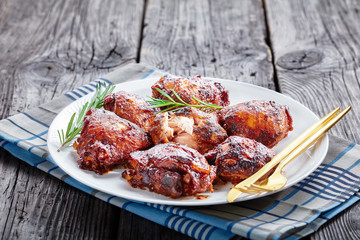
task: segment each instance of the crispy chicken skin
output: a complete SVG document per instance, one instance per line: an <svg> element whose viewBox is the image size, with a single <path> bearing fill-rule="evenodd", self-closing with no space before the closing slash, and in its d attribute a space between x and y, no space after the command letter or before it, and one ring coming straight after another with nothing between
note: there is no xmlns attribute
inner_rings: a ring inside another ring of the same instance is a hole
<svg viewBox="0 0 360 240"><path fill-rule="evenodd" d="M235 184L249 177L255 173L268 162L270 161L275 154L272 149L268 148L262 144L254 140L242 137L236 136L231 136L212 151L205 155L209 162L215 162L215 166L217 167L217 175L221 180L225 181L229 181Z"/></svg>
<svg viewBox="0 0 360 240"><path fill-rule="evenodd" d="M204 79L199 76L184 78L176 78L168 76L164 76L152 86L152 94L154 98L168 100L165 96L162 95L155 89L158 88L169 94L174 100L177 100L171 90L174 90L186 103L193 104L199 104L196 100L191 97L194 96L201 100L205 102L214 104L222 106L228 106L230 103L228 95L228 91L219 83Z"/></svg>
<svg viewBox="0 0 360 240"><path fill-rule="evenodd" d="M217 112L219 117L220 123L227 132L229 136L235 135L250 138L262 143L266 146L271 148L276 145L279 141L287 136L289 131L293 130L292 123L292 119L289 113L288 106L280 105L272 101L252 100L254 101L245 102L224 108Z"/></svg>
<svg viewBox="0 0 360 240"><path fill-rule="evenodd" d="M166 113L157 115L154 121L154 126L150 131L154 144L173 142L188 146L198 151L203 154L212 149L227 138L227 133L218 122L217 116L214 114L206 113L200 110L193 108L185 108L170 114Z"/></svg>
<svg viewBox="0 0 360 240"><path fill-rule="evenodd" d="M192 195L204 192L208 190L213 191L212 183L216 175L216 168L209 165L203 155L196 151L188 147L177 144L168 143L157 145L148 150L132 152L129 161L133 170L127 170L123 172L122 176L129 182L132 187L142 189L147 188L151 191L173 198Z"/></svg>
<svg viewBox="0 0 360 240"><path fill-rule="evenodd" d="M102 174L108 172L118 165L127 166L129 156L131 152L148 148L152 145L151 140L145 131L136 125L126 120L119 117L112 112L102 109L91 109L87 114L84 121L84 126L75 146L79 156L78 163L80 168L92 171L98 174Z"/></svg>
<svg viewBox="0 0 360 240"><path fill-rule="evenodd" d="M104 102L104 107L105 109L113 112L117 115L131 122L136 124L142 128L146 131L149 131L150 126L152 126L155 114L160 109L153 109L148 107L150 106L142 97L123 91L118 92L109 94L105 97Z"/></svg>

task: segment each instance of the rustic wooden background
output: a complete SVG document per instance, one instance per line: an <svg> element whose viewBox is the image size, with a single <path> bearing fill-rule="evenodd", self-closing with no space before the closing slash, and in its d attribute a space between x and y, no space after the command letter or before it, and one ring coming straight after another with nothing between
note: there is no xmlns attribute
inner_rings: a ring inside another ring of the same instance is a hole
<svg viewBox="0 0 360 240"><path fill-rule="evenodd" d="M198 74L247 82L279 91L301 102L319 115L323 115L338 106L353 106L352 112L332 130L332 134L360 143L359 115L360 111L360 2L337 0L263 0L179 0L175 1L159 0L94 0L86 1L64 0L1 0L0 8L0 120L7 117L34 107L113 70L124 62L135 62L146 63L178 75L189 75ZM90 196L26 164L0 149L0 239L7 239L162 239L188 239L183 235L163 227ZM333 219L308 239L360 239L360 202Z"/></svg>

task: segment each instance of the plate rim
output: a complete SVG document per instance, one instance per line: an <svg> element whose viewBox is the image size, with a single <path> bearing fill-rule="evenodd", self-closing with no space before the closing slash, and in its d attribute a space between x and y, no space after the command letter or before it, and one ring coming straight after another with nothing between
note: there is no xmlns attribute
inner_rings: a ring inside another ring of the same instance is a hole
<svg viewBox="0 0 360 240"><path fill-rule="evenodd" d="M169 198L166 200L160 199L156 199L144 201L143 197L135 198L131 197L129 198L123 195L116 194L100 188L96 184L88 183L84 183L83 179L69 172L61 166L62 165L54 154L54 150L57 151L51 145L51 136L52 131L56 131L54 124L59 117L68 109L82 101L87 101L84 99L90 99L94 92L90 92L90 93L74 101L63 108L56 116L50 125L47 137L47 145L49 153L54 161L63 171L76 180L83 184L102 192L118 197L137 202L154 203L177 206L203 206L212 205L227 204L226 197L220 202L209 202L202 200L195 202L190 202L186 200ZM250 200L270 195L284 190L292 186L301 181L315 171L324 160L329 148L329 138L327 133L316 144L323 144L324 150L319 158L320 158L308 173L301 177L294 183L291 185L287 185L283 188L279 190L260 194L246 195L246 198L239 198L233 202L238 202ZM203 77L204 79L208 79L212 81L222 82L226 82L229 84L235 84L244 85L251 88L259 89L262 91L266 91L296 103L305 109L314 116L316 120L320 118L306 106L291 97L267 88L249 83L226 79L207 77ZM160 78L151 76L145 79L137 79L116 84L117 88L120 85L132 84L144 81L155 81ZM127 180L121 179L125 182ZM146 189L145 191L151 192Z"/></svg>

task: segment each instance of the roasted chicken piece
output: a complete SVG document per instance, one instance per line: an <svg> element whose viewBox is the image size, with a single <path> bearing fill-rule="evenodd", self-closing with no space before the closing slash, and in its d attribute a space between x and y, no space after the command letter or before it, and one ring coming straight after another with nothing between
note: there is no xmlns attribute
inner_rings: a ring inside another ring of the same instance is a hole
<svg viewBox="0 0 360 240"><path fill-rule="evenodd" d="M139 150L145 149L150 147L152 143L150 138L145 131L136 125L126 120L119 117L112 112L102 109L92 109L87 114L84 120L84 125L80 136L74 146L79 156L78 164L80 168L92 171L98 174L102 174L108 172L118 165L127 166L128 160L130 153Z"/></svg>
<svg viewBox="0 0 360 240"><path fill-rule="evenodd" d="M157 145L148 150L132 152L129 161L133 170L127 170L123 172L122 176L129 182L132 187L142 189L147 188L151 191L174 198L192 195L204 192L208 190L213 191L212 183L216 175L216 168L209 165L203 155L196 151L188 147L177 144L168 143Z"/></svg>
<svg viewBox="0 0 360 240"><path fill-rule="evenodd" d="M236 136L232 136L216 147L216 148L205 155L209 162L215 162L215 166L217 167L217 175L221 180L225 181L229 181L236 184L245 179L249 177L255 173L262 167L272 159L275 154L273 150L254 140L242 137Z"/></svg>
<svg viewBox="0 0 360 240"><path fill-rule="evenodd" d="M227 137L227 133L218 122L217 116L214 114L206 113L200 110L193 108L185 108L170 114L166 113L157 115L154 121L154 125L150 132L154 144L173 142L188 146L198 151L203 154L212 149L217 145L224 141Z"/></svg>
<svg viewBox="0 0 360 240"><path fill-rule="evenodd" d="M172 91L173 90L178 94L183 101L190 104L195 105L199 104L196 100L191 97L194 96L199 99L205 102L214 104L222 106L228 106L230 103L228 95L228 91L219 83L204 79L199 76L192 77L186 78L176 78L168 76L164 76L152 86L152 95L154 98L168 100L166 97L159 93L156 89L156 87L170 95L174 100L179 101L174 95Z"/></svg>
<svg viewBox="0 0 360 240"><path fill-rule="evenodd" d="M120 117L128 120L131 122L136 124L142 128L146 131L149 131L149 128L152 126L155 115L155 113L160 110L158 109L149 108L150 105L141 97L124 91L120 91L118 92L109 94L105 97L104 102L104 107L105 109L113 112Z"/></svg>
<svg viewBox="0 0 360 240"><path fill-rule="evenodd" d="M272 101L253 100L253 101L240 103L233 106L226 107L217 112L219 117L220 123L227 132L229 136L235 135L250 138L262 143L266 146L271 148L276 145L279 141L287 136L289 131L293 130L292 123L292 119L289 113L288 106L280 105Z"/></svg>

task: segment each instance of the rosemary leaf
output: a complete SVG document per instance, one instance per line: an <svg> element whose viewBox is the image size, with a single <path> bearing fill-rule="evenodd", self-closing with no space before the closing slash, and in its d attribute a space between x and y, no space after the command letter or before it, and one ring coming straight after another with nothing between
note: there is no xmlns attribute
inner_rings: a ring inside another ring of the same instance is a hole
<svg viewBox="0 0 360 240"><path fill-rule="evenodd" d="M156 113L156 114L164 112L173 111L177 111L181 109L186 107L193 108L198 108L204 111L209 111L211 112L224 108L221 106L209 103L207 103L199 99L194 96L191 97L199 103L200 104L189 104L184 101L174 90L171 90L173 94L176 98L179 101L176 101L164 91L158 88L154 88L162 95L165 96L168 100L161 99L157 99L153 97L148 97L153 101L146 101L151 105L148 107L153 108L165 108L160 111Z"/></svg>
<svg viewBox="0 0 360 240"><path fill-rule="evenodd" d="M164 103L162 104L155 104L148 107L151 108L160 108L165 107L170 105L168 103Z"/></svg>
<svg viewBox="0 0 360 240"><path fill-rule="evenodd" d="M186 105L190 105L188 104L184 101L183 101L179 95L175 92L176 91L172 89L172 92L180 102Z"/></svg>
<svg viewBox="0 0 360 240"><path fill-rule="evenodd" d="M164 96L168 98L171 102L177 102L172 98L166 93L160 89L159 88L155 88L156 90Z"/></svg>
<svg viewBox="0 0 360 240"><path fill-rule="evenodd" d="M57 130L58 135L60 140L60 142L63 142L64 141L64 138L62 137L63 136L63 134L61 134L61 131ZM62 132L63 132L63 131Z"/></svg>
<svg viewBox="0 0 360 240"><path fill-rule="evenodd" d="M178 106L172 106L174 107L169 107L160 111L155 114L158 114L164 112L168 112L174 110L174 111L179 110L181 109L174 109Z"/></svg>
<svg viewBox="0 0 360 240"><path fill-rule="evenodd" d="M191 97L200 103L206 106L212 108L221 109L224 107L220 106L213 104L204 102L196 97L194 96Z"/></svg>
<svg viewBox="0 0 360 240"><path fill-rule="evenodd" d="M77 124L81 124L82 121L86 114L88 109L91 109L89 108L88 107L89 103L87 101L81 110L77 119Z"/></svg>
<svg viewBox="0 0 360 240"><path fill-rule="evenodd" d="M112 92L114 90L115 86L111 84L103 84L104 91L101 83L98 83L96 87L95 93L93 97L90 102L86 102L78 113L73 113L69 121L65 135L63 129L59 130L58 131L59 138L61 145L58 150L59 151L73 141L81 132L83 127L84 121L86 114L90 109L95 108L99 108L103 106L105 96Z"/></svg>
<svg viewBox="0 0 360 240"><path fill-rule="evenodd" d="M70 133L73 127L74 119L76 115L76 113L73 113L73 114L70 119L69 122L65 136L67 137Z"/></svg>

